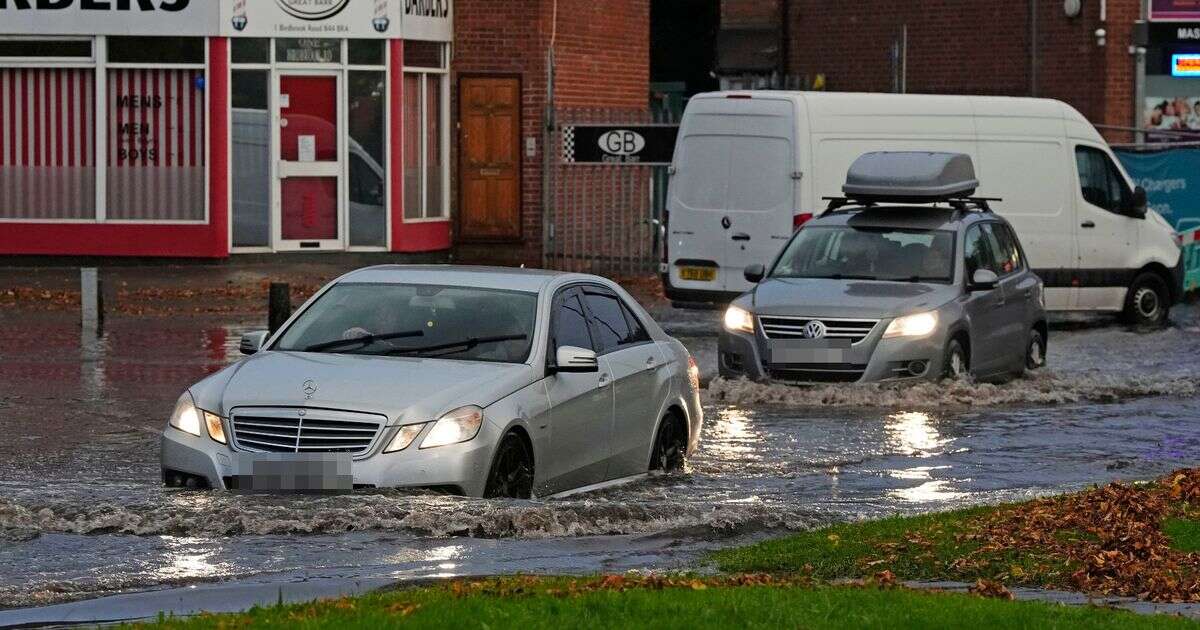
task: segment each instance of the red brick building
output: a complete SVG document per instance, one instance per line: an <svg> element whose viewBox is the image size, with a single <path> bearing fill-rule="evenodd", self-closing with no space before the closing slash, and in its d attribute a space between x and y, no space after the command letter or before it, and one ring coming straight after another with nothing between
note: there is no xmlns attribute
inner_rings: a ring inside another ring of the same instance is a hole
<svg viewBox="0 0 1200 630"><path fill-rule="evenodd" d="M1097 124L1129 127L1135 123L1135 70L1140 59L1132 52L1141 0L1103 0L1077 3L1078 9L1059 1L997 2L982 0L914 0L907 2L831 2L824 0L722 0L722 43L729 45L718 51L718 66L727 86L820 87L832 91L856 91L1035 96L1065 100ZM747 50L775 52L769 58L746 64ZM1113 136L1128 142L1128 134Z"/></svg>

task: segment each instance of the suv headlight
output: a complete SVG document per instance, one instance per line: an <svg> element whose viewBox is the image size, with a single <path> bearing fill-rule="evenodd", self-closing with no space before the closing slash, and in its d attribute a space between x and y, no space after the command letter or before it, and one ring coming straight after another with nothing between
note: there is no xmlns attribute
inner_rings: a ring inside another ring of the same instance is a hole
<svg viewBox="0 0 1200 630"><path fill-rule="evenodd" d="M724 324L727 330L738 332L754 333L754 326L753 315L748 311L736 306L730 306L725 313L724 320Z"/></svg>
<svg viewBox="0 0 1200 630"><path fill-rule="evenodd" d="M469 405L447 412L436 421L420 445L421 449L448 445L468 441L474 438L480 430L483 420L483 409L474 405Z"/></svg>
<svg viewBox="0 0 1200 630"><path fill-rule="evenodd" d="M931 334L936 328L938 321L937 312L924 312L897 318L890 323L884 334L884 338L907 337L922 337Z"/></svg>
<svg viewBox="0 0 1200 630"><path fill-rule="evenodd" d="M222 419L216 414L201 410L196 407L193 399L189 392L185 392L178 400L169 420L169 425L184 432L197 436L201 435L201 421L207 426L208 435L215 441L225 444L226 438L223 429Z"/></svg>

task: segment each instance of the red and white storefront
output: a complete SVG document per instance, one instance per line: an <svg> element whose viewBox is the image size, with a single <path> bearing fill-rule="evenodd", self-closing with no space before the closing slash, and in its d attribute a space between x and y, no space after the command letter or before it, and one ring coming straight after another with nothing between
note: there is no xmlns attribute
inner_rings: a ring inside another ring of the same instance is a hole
<svg viewBox="0 0 1200 630"><path fill-rule="evenodd" d="M199 257L218 258L244 252L313 251L436 251L450 248L449 67L452 20L450 0L57 0L49 10L34 0L0 2L0 254Z"/></svg>

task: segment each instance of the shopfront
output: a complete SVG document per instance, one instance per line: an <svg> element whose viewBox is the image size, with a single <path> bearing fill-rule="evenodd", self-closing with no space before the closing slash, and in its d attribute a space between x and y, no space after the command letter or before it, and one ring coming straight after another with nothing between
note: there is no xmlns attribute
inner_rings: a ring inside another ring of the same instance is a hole
<svg viewBox="0 0 1200 630"><path fill-rule="evenodd" d="M449 65L452 15L447 1L366 0L90 1L28 2L0 0L0 254L219 257L245 252L316 251L436 251L450 246L449 179Z"/></svg>
<svg viewBox="0 0 1200 630"><path fill-rule="evenodd" d="M1145 100L1141 103L1142 127L1150 131L1145 135L1148 142L1165 142L1191 139L1193 133L1200 140L1200 5L1193 0L1154 0L1150 7L1150 18L1145 66Z"/></svg>

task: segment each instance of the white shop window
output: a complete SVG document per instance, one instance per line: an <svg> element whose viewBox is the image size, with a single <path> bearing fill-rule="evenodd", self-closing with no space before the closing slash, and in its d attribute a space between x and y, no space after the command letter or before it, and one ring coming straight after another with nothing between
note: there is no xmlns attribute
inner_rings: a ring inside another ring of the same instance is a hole
<svg viewBox="0 0 1200 630"><path fill-rule="evenodd" d="M440 43L405 41L405 63L403 83L404 217L406 221L441 220L449 217L449 130L447 125L449 92L445 45Z"/></svg>

